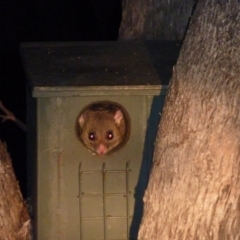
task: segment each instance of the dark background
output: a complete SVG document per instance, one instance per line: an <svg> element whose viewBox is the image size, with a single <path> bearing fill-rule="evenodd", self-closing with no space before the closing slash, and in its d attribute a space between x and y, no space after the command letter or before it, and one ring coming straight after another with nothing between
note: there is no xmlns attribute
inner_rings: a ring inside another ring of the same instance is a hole
<svg viewBox="0 0 240 240"><path fill-rule="evenodd" d="M25 123L26 121L26 101L27 81L23 69L19 52L19 46L21 42L42 41L92 41L115 40L118 38L118 31L121 20L121 0L60 0L56 1L46 0L27 0L23 1L19 0L14 1L8 0L0 0L0 99L7 108L14 113L17 118ZM10 120L0 124L0 139L6 143L13 163L14 169L24 197L27 197L26 154L26 133Z"/></svg>

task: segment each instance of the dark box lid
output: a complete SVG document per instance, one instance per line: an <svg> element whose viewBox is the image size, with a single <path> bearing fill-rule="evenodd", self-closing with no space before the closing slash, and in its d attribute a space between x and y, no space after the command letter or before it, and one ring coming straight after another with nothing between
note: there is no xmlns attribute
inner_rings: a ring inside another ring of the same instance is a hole
<svg viewBox="0 0 240 240"><path fill-rule="evenodd" d="M67 96L99 94L109 94L108 88L111 93L118 94L134 94L150 94L159 94L161 89L167 88L172 71L172 68L176 61L180 46L179 42L167 42L152 40L150 41L127 41L105 42L65 42L43 43L22 43L20 49L22 60L32 92L34 97L55 96Z"/></svg>

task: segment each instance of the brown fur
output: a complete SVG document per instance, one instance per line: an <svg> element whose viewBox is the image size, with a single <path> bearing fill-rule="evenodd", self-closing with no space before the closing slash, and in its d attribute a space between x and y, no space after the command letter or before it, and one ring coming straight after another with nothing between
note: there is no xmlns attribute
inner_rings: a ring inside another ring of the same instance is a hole
<svg viewBox="0 0 240 240"><path fill-rule="evenodd" d="M83 111L78 120L78 122L80 129L80 139L82 142L88 149L97 154L102 155L109 153L118 146L122 143L126 134L126 124L125 120L124 115L121 109L116 106L112 104L95 104L90 106L90 107ZM113 134L113 138L108 140L108 136L109 132ZM94 140L89 139L89 135L94 135L95 136Z"/></svg>

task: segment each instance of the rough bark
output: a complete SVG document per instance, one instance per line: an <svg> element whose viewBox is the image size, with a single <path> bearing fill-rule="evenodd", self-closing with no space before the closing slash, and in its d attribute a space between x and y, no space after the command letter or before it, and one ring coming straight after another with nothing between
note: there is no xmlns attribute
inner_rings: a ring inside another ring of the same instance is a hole
<svg viewBox="0 0 240 240"><path fill-rule="evenodd" d="M122 15L122 20L119 32L119 39L151 39L174 40L182 40L185 34L186 29L190 18L195 1L193 0L188 0L184 1L178 0L167 1L163 0L123 0L122 6L123 10Z"/></svg>
<svg viewBox="0 0 240 240"><path fill-rule="evenodd" d="M15 177L11 161L7 152L5 145L0 141L0 240L26 240L30 239L30 220L27 209L26 205L23 200L19 185Z"/></svg>
<svg viewBox="0 0 240 240"><path fill-rule="evenodd" d="M142 240L153 239L172 239L176 240L203 239L221 240L240 239L240 91L240 5L237 0L223 1L199 1L191 25L183 44L170 86L158 131L154 156L154 161L148 187L144 197L144 213L138 237Z"/></svg>

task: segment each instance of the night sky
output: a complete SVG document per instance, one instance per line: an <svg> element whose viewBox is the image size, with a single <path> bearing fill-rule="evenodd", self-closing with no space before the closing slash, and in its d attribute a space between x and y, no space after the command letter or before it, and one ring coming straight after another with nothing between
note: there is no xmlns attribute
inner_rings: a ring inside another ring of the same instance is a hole
<svg viewBox="0 0 240 240"><path fill-rule="evenodd" d="M118 31L121 20L121 0L60 0L56 1L42 0L38 1L32 0L19 1L7 0L9 1L1 0L0 5L0 99L9 110L13 112L18 119L25 123L26 121L26 101L27 81L23 69L19 52L19 46L21 42L44 41L93 41L116 40L118 37ZM26 182L26 133L11 121L0 123L0 139L6 143L13 163L14 169L24 197L27 197Z"/></svg>

